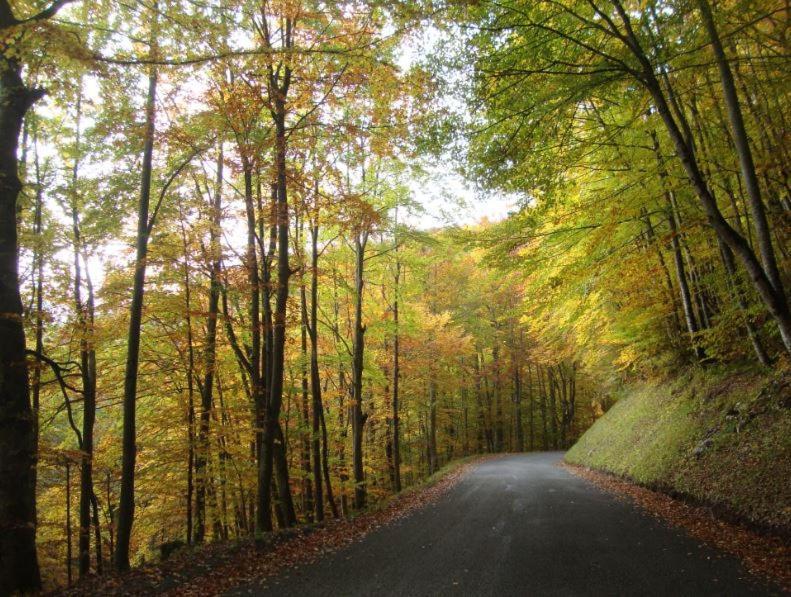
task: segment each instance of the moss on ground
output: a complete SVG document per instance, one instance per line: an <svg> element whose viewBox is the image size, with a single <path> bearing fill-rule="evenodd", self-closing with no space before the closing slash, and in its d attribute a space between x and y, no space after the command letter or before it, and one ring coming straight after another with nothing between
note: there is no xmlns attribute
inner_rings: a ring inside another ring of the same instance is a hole
<svg viewBox="0 0 791 597"><path fill-rule="evenodd" d="M747 369L725 370L712 367L686 373L669 382L648 382L625 389L616 404L585 433L566 455L567 462L613 473L646 486L681 495L714 507L722 513L786 535L791 533L791 378L788 370L768 374Z"/></svg>

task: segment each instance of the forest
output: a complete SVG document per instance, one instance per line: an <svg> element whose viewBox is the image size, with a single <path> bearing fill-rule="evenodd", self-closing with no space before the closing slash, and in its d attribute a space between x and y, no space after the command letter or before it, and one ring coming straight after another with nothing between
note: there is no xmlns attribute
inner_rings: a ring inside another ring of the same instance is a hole
<svg viewBox="0 0 791 597"><path fill-rule="evenodd" d="M617 389L635 380L671 378L681 370L748 367L764 376L789 367L791 323L788 298L791 185L789 178L789 6L779 0L479 0L316 1L308 0L0 0L0 594L65 588L86 577L128 571L178 548L264 536L278 529L354 516L456 460L474 454L566 449L612 405ZM453 196L436 172L450 173L472 190L467 198ZM473 214L472 222L431 219L438 207ZM497 198L508 200L508 216L495 218L488 209Z"/></svg>

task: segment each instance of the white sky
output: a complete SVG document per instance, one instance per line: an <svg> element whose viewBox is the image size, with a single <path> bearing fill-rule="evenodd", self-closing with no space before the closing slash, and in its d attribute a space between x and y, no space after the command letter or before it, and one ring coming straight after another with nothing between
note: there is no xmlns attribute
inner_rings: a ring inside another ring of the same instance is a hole
<svg viewBox="0 0 791 597"><path fill-rule="evenodd" d="M430 169L430 175L427 180L410 179L409 185L413 198L423 206L424 213L414 215L408 218L409 223L423 230L446 226L464 226L478 223L484 218L490 221L498 221L503 219L517 207L513 196L484 194L476 191L473 186L454 170L457 164L449 164L447 170L437 166Z"/></svg>

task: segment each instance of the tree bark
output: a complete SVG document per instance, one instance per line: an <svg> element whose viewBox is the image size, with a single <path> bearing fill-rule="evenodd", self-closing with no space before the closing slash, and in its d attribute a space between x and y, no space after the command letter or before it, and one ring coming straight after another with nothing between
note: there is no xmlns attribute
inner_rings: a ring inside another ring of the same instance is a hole
<svg viewBox="0 0 791 597"><path fill-rule="evenodd" d="M429 412L428 445L428 471L429 475L434 474L438 469L437 442L436 428L437 426L437 389L435 380L431 379L429 382Z"/></svg>
<svg viewBox="0 0 791 597"><path fill-rule="evenodd" d="M155 125L157 81L158 74L156 65L152 65L149 70L144 137L144 144L138 217L135 266L128 338L128 347L125 373L123 409L122 472L118 517L116 551L114 563L117 571L122 572L130 569L129 552L134 513L134 484L136 453L136 404L140 342L149 233L148 229ZM156 22L156 16L152 29L152 42L155 38ZM154 3L154 15L158 14Z"/></svg>
<svg viewBox="0 0 791 597"><path fill-rule="evenodd" d="M279 427L279 417L282 403L286 330L286 314L291 271L289 264L289 212L287 196L286 163L285 93L280 89L274 100L275 108L273 112L276 130L275 147L275 162L277 175L276 188L277 195L276 208L277 240L278 254L276 299L272 335L272 347L271 374L268 401L264 419L261 455L262 464L260 472L261 478L259 489L264 494L259 497L259 505L269 508L269 497L272 481L275 453L275 443ZM280 488L281 502L287 492L290 500L290 489L287 485ZM297 521L286 518L285 523L288 527ZM257 530L270 530L260 526Z"/></svg>
<svg viewBox="0 0 791 597"><path fill-rule="evenodd" d="M393 456L394 491L400 492L402 487L401 478L400 433L400 407L399 403L400 397L399 393L400 375L400 341L399 318L399 299L401 264L398 258L398 246L396 240L396 269L394 277L394 295L393 314L394 326L393 349L392 398Z"/></svg>
<svg viewBox="0 0 791 597"><path fill-rule="evenodd" d="M221 250L220 245L222 204L223 158L222 146L220 143L218 153L214 194L210 208L210 243L209 288L203 379L200 386L201 408L197 442L198 446L195 463L196 487L196 521L194 541L200 543L205 539L205 500L207 480L207 465L210 441L209 437L216 363L217 318L219 314ZM250 300L257 302L257 295ZM257 273L257 265L254 260L254 265Z"/></svg>
<svg viewBox="0 0 791 597"><path fill-rule="evenodd" d="M363 430L367 415L363 413L362 402L364 351L364 336L366 329L362 322L362 308L364 285L364 271L365 253L368 237L368 231L357 232L355 239L355 278L354 331L352 365L352 400L351 409L353 445L353 471L355 484L354 499L355 508L361 509L365 506L366 492L363 462Z"/></svg>
<svg viewBox="0 0 791 597"><path fill-rule="evenodd" d="M21 79L21 67L12 59L3 57L0 61L0 314L0 394L0 593L31 592L38 590L41 584L36 549L36 482L37 450L35 414L30 403L28 370L25 355L25 338L18 274L17 201L22 186L18 176L18 142L25 114L43 92L27 88ZM6 1L0 2L0 32L16 22Z"/></svg>

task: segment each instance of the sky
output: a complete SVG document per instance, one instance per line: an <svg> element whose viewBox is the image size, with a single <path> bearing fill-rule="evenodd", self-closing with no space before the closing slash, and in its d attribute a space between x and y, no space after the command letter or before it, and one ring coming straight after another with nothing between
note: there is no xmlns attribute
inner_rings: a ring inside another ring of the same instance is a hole
<svg viewBox="0 0 791 597"><path fill-rule="evenodd" d="M451 164L447 168L437 165L429 168L429 177L425 180L410 179L409 186L413 197L423 208L423 213L415 214L408 218L409 223L418 228L425 230L448 226L462 226L476 224L485 218L490 221L498 221L504 219L510 211L514 211L516 207L515 198L504 195L477 192L472 184L453 169L455 165Z"/></svg>

